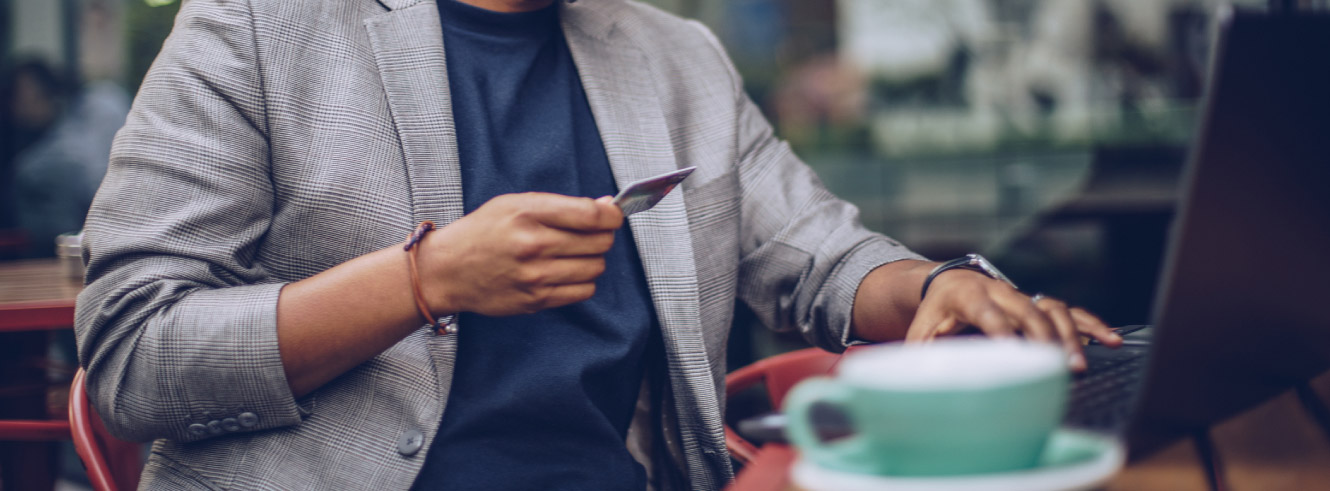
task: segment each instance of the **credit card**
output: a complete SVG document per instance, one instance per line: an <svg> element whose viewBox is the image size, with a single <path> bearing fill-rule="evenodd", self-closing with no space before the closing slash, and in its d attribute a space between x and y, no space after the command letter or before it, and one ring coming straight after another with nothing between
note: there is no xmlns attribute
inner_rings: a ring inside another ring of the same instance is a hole
<svg viewBox="0 0 1330 491"><path fill-rule="evenodd" d="M697 167L690 167L636 181L629 184L615 196L613 203L620 207L625 216L648 210L653 207L694 171Z"/></svg>

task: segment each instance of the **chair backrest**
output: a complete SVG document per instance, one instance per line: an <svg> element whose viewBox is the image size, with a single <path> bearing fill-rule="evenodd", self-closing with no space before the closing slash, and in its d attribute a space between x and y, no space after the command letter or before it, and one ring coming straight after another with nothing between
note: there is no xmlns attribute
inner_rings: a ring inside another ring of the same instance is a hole
<svg viewBox="0 0 1330 491"><path fill-rule="evenodd" d="M85 384L85 371L80 367L71 384L69 399L69 414L71 434L76 451L84 464L90 482L96 491L132 490L137 488L142 467L141 445L117 439L109 434L97 413L89 404Z"/></svg>
<svg viewBox="0 0 1330 491"><path fill-rule="evenodd" d="M788 391L800 381L811 376L830 374L842 355L825 351L818 348L807 348L766 358L736 370L726 377L726 395L727 399L760 383L764 383L770 403L773 409L779 410ZM734 432L730 427L726 426L725 431L727 448L734 459L746 464L756 456L757 447Z"/></svg>
<svg viewBox="0 0 1330 491"><path fill-rule="evenodd" d="M726 396L731 397L759 383L765 384L768 396L773 408L779 410L786 394L797 383L810 376L829 374L840 359L842 355L828 352L818 348L806 348L766 358L736 370L726 377Z"/></svg>

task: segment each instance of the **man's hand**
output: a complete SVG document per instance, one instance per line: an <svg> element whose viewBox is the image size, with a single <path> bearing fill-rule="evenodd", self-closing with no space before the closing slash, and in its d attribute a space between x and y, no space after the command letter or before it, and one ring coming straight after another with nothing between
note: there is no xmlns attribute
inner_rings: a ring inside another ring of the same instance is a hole
<svg viewBox="0 0 1330 491"><path fill-rule="evenodd" d="M419 251L422 285L429 306L437 313L472 312L495 316L532 313L589 299L595 292L595 280L605 269L604 254L612 247L615 230L622 225L623 215L607 196L596 200L545 193L524 193L497 196L468 215L426 236Z"/></svg>
<svg viewBox="0 0 1330 491"><path fill-rule="evenodd" d="M1019 334L1030 340L1061 343L1068 354L1071 368L1078 371L1086 369L1086 362L1081 352L1081 335L1090 336L1109 346L1115 347L1121 344L1121 338L1095 316L1080 308L1069 308L1065 302L1043 296L1036 305L1030 297L1006 284L974 271L962 270L949 270L937 276L919 307L907 332L906 341L925 341L939 336L955 334L967 326L974 326L990 337L1011 337Z"/></svg>
<svg viewBox="0 0 1330 491"><path fill-rule="evenodd" d="M608 196L597 200L540 193L499 195L468 215L425 236L419 244L417 265L427 303L436 314L470 311L494 316L534 312L587 299L595 292L594 281L605 269L603 256L612 246L615 231L623 222L622 214ZM422 326L406 271L409 263L400 243L361 256L282 288L278 303L278 337L284 369L293 394L300 397L382 352Z"/></svg>
<svg viewBox="0 0 1330 491"><path fill-rule="evenodd" d="M1080 308L1071 308L1061 301L1044 296L1036 305L1030 297L1006 284L977 272L960 269L946 271L938 275L930 286L926 297L920 302L919 295L923 280L936 264L922 261L900 261L877 268L866 277L856 295L853 326L855 336L865 339L879 341L904 339L908 342L928 341L939 336L956 334L970 325L993 337L1023 336L1027 339L1060 343L1068 353L1070 368L1078 371L1086 369L1086 362L1081 352L1081 336L1092 337L1111 347L1118 347L1123 340L1097 317ZM899 325L909 327L901 333Z"/></svg>

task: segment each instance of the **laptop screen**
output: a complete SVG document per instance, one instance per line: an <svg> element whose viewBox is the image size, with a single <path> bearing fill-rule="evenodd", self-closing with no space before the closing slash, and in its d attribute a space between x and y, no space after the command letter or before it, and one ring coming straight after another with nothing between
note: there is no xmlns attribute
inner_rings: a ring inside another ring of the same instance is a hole
<svg viewBox="0 0 1330 491"><path fill-rule="evenodd" d="M1184 175L1183 197L1173 227L1153 314L1156 329L1150 370L1129 438L1134 450L1212 425L1330 369L1330 16L1232 13L1222 19L1205 102L1205 114Z"/></svg>

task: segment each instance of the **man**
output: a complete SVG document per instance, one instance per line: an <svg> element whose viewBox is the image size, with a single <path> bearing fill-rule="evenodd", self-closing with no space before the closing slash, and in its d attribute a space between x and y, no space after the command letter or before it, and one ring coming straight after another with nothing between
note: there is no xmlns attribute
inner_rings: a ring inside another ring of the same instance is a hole
<svg viewBox="0 0 1330 491"><path fill-rule="evenodd" d="M972 324L991 334L1062 341L1075 359L1078 331L1114 343L1113 335L1093 316L1050 299L1037 302L988 276L962 269L937 275L920 302L922 285L934 266L887 238L863 230L853 207L830 196L763 121L715 38L698 24L620 0L312 1L196 0L183 6L172 34L141 89L88 222L89 286L79 300L78 335L92 399L115 434L156 442L143 479L148 487L274 489L642 489L717 489L732 477L720 412L726 335L738 299L776 329L798 329L819 346L837 351L855 340L928 339ZM655 208L626 220L606 196L629 181L689 166L698 171ZM426 219L441 227L404 244L403 238Z"/></svg>

